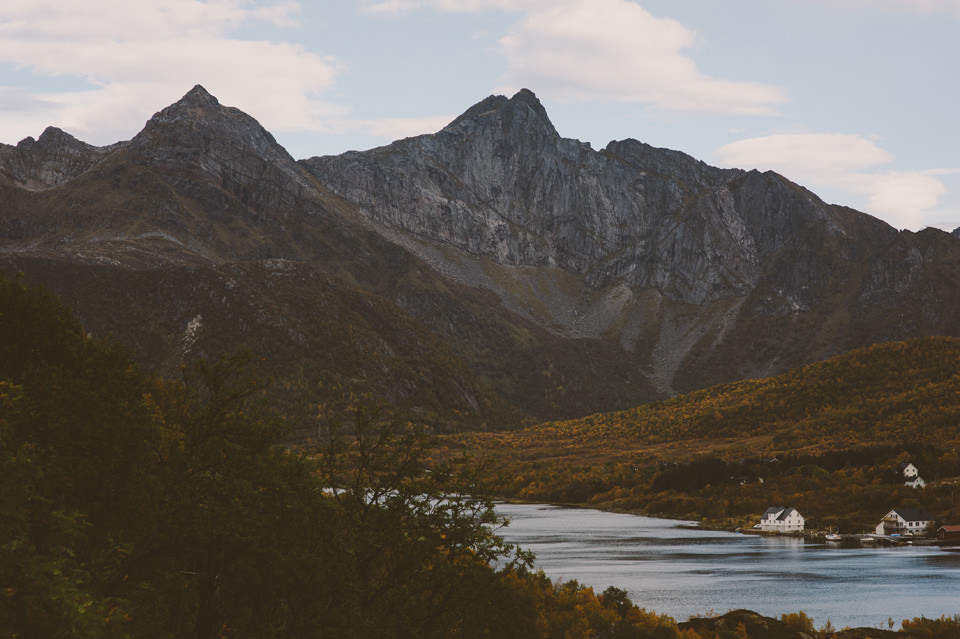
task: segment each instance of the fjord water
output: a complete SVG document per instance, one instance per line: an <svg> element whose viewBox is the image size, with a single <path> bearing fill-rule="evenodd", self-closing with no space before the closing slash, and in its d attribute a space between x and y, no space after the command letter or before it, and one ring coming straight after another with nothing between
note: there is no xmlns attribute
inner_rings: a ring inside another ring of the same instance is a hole
<svg viewBox="0 0 960 639"><path fill-rule="evenodd" d="M599 593L609 585L625 590L636 605L684 621L691 617L745 608L771 617L802 610L821 628L828 620L836 627L885 627L892 617L896 628L903 619L960 615L960 553L951 553L934 546L914 546L861 548L809 543L797 538L774 537L703 530L688 522L535 504L498 504L497 511L511 520L500 532L504 539L536 553L536 567L557 581L576 580Z"/></svg>

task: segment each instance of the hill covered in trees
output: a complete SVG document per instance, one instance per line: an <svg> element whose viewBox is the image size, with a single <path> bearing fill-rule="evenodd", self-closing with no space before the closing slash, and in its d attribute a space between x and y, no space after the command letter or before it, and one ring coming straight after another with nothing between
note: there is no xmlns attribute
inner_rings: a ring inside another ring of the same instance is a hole
<svg viewBox="0 0 960 639"><path fill-rule="evenodd" d="M779 621L740 611L719 617L682 623L638 608L616 587L599 594L574 582L554 583L532 568L530 555L506 544L495 534L500 521L463 465L427 465L429 442L422 429L356 403L350 414L319 414L322 439L312 450L283 447L289 425L261 410L270 388L249 374L249 357L194 362L173 382L142 374L125 351L86 335L72 314L46 293L0 277L0 637L60 638L219 637L472 637L677 639L843 637L861 639L859 631L816 630L803 613L784 614ZM957 621L913 619L882 637L955 637Z"/></svg>
<svg viewBox="0 0 960 639"><path fill-rule="evenodd" d="M907 503L924 505L939 517L960 521L955 478L960 472L960 340L940 336L873 346L773 377L718 386L659 403L562 422L550 422L512 433L465 434L449 440L452 447L465 447L488 459L488 477L499 494L527 499L590 504L610 508L708 518L716 521L747 522L773 503L793 503L810 521L858 530L873 525L888 509ZM898 463L910 460L933 485L920 492L903 487L895 472Z"/></svg>
<svg viewBox="0 0 960 639"><path fill-rule="evenodd" d="M346 424L331 417L322 448L305 452L280 446L289 426L258 409L266 388L247 374L247 357L191 364L175 382L142 375L126 352L87 336L73 316L46 292L0 278L0 637L398 637L549 636L578 624L656 630L669 637L682 636L673 620L644 612L621 599L614 602L577 585L557 586L529 569L529 557L496 537L497 519L488 501L462 497L466 490L441 469L425 473L423 432L410 425L357 408Z"/></svg>

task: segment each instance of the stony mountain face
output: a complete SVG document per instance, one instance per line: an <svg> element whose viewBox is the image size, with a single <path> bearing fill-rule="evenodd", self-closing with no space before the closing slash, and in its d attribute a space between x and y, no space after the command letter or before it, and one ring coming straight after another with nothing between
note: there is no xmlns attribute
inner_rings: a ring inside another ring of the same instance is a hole
<svg viewBox="0 0 960 639"><path fill-rule="evenodd" d="M527 419L566 417L623 407L724 381L772 373L878 341L936 333L960 335L960 239L942 232L902 233L865 214L829 204L777 174L716 169L677 151L658 149L629 138L600 149L560 136L533 92L488 97L439 131L368 151L296 161L254 120L197 87L154 116L134 139L98 149L55 129L0 150L0 267L52 288L76 308L89 331L122 340L151 368L170 375L185 358L247 348L263 356L265 368L287 392L286 406L328 402L334 394L369 393L405 412L444 427L505 426Z"/></svg>
<svg viewBox="0 0 960 639"><path fill-rule="evenodd" d="M4 177L11 183L4 188L4 209L1 221L5 253L42 251L68 258L107 260L128 266L155 266L188 262L212 265L237 260L283 258L335 264L350 250L375 251L368 243L385 244L350 217L352 206L333 196L298 165L254 119L236 109L225 107L198 85L175 104L157 113L134 139L104 148L92 147L49 129L36 143L28 139L14 147L0 147L0 188Z"/></svg>
<svg viewBox="0 0 960 639"><path fill-rule="evenodd" d="M32 190L40 190L64 184L77 177L90 168L112 151L114 147L100 148L81 142L58 128L48 127L37 140L29 137L14 146L0 145L0 173L6 175L19 186Z"/></svg>
<svg viewBox="0 0 960 639"><path fill-rule="evenodd" d="M749 292L765 277L770 258L789 245L803 243L811 250L851 231L863 217L827 206L815 196L777 176L713 168L679 152L654 148L634 140L612 142L600 153L581 142L560 137L534 94L525 90L511 98L491 97L474 107L437 134L408 139L374 151L307 160L305 166L338 193L361 206L364 213L379 223L431 241L444 243L504 265L560 268L581 278L592 290L619 283L634 289L655 289L673 301L701 306ZM895 233L874 220L877 232ZM800 281L789 287L799 293Z"/></svg>
<svg viewBox="0 0 960 639"><path fill-rule="evenodd" d="M302 163L336 193L358 204L362 212L389 236L455 280L494 292L505 306L563 337L617 340L650 385L666 394L724 380L777 372L783 368L869 343L868 335L892 336L958 330L947 317L956 307L957 277L945 264L956 259L958 244L942 232L900 233L879 220L850 209L829 205L807 190L774 173L716 169L677 151L655 148L632 139L611 143L600 152L579 141L561 138L533 93L524 90L509 99L496 95L477 104L438 133L403 140L375 150L307 160ZM910 327L890 328L890 310L909 319ZM952 309L915 318L917 307ZM916 302L917 286L929 288L925 302Z"/></svg>

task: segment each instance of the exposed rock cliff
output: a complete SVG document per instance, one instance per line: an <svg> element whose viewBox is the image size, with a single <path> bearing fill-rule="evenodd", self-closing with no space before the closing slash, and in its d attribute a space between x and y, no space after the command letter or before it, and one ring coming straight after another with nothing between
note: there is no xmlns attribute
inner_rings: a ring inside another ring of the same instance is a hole
<svg viewBox="0 0 960 639"><path fill-rule="evenodd" d="M337 193L360 205L365 214L384 226L513 266L558 266L581 277L590 289L623 283L632 288L653 288L671 300L700 305L749 293L767 273L769 260L788 246L801 246L812 254L856 223L883 223L828 206L811 193L774 174L715 169L677 151L654 148L634 140L612 142L602 151L595 151L587 144L560 137L536 97L525 89L509 99L496 95L477 104L436 134L407 139L379 149L308 160L302 163ZM785 274L785 285L794 296L804 297L797 274Z"/></svg>
<svg viewBox="0 0 960 639"><path fill-rule="evenodd" d="M165 171L178 185L182 184L190 190L203 183L204 187L216 187L235 196L245 205L255 210L280 212L302 203L305 198L318 199L320 193L292 158L256 120L236 108L224 107L199 84L177 102L154 115L130 144L129 152L134 162Z"/></svg>
<svg viewBox="0 0 960 639"><path fill-rule="evenodd" d="M806 357L825 356L860 344L855 332L873 324L857 305L878 298L906 303L907 283L932 276L930 260L924 267L895 247L902 234L877 219L850 209L826 204L813 193L776 174L717 169L677 151L655 148L632 139L611 143L601 151L559 135L534 93L524 89L511 98L492 96L476 104L438 133L407 139L374 150L306 160L301 163L339 195L355 203L382 234L415 253L452 279L493 291L507 307L558 334L575 338L614 337L638 359L648 381L665 393L724 378L773 373ZM943 329L943 315L928 312L920 332ZM944 298L955 299L956 278L936 286ZM941 233L940 249L954 255L959 245ZM830 330L816 330L811 324L830 316Z"/></svg>
<svg viewBox="0 0 960 639"><path fill-rule="evenodd" d="M5 175L17 185L33 190L40 190L61 185L77 177L99 162L107 155L124 145L121 143L107 147L96 147L79 141L72 136L55 127L48 127L36 141L31 136L19 142L16 146L0 145L0 174Z"/></svg>

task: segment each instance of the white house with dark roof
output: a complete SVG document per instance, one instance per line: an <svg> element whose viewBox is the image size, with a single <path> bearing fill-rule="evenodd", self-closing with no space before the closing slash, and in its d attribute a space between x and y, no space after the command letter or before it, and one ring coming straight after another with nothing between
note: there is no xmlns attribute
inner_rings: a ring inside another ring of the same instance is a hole
<svg viewBox="0 0 960 639"><path fill-rule="evenodd" d="M789 507L770 507L766 511L760 521L759 525L759 529L764 532L778 532L780 533L804 531L804 518L796 509Z"/></svg>
<svg viewBox="0 0 960 639"><path fill-rule="evenodd" d="M890 511L882 518L875 531L879 535L927 535L935 521L933 515L924 508L899 508Z"/></svg>

